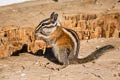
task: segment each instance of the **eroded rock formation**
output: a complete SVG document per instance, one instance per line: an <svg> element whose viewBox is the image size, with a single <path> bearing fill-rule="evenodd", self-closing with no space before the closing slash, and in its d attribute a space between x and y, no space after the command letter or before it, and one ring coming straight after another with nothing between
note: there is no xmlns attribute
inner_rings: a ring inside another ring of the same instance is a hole
<svg viewBox="0 0 120 80"><path fill-rule="evenodd" d="M1 46L0 51L1 51L0 54L0 58L6 57L12 55L14 53L15 55L22 52L28 52L35 53L40 49L44 50L45 44L44 42L38 39L35 40L34 33L34 27L22 27L10 25L11 26L6 26L2 28L0 35L0 48Z"/></svg>
<svg viewBox="0 0 120 80"><path fill-rule="evenodd" d="M80 39L84 40L96 38L100 38L105 37L103 38L116 37L120 37L120 13L113 13L109 14L105 14L101 16L94 14L77 14L72 16L68 16L64 15L64 17L65 21L63 22L62 23L63 26L74 29L76 31L77 31L80 36Z"/></svg>

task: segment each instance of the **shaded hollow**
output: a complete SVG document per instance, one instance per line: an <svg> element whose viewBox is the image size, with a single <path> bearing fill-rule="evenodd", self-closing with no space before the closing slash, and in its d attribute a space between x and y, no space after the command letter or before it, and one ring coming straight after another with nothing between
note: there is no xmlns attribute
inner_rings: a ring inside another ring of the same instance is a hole
<svg viewBox="0 0 120 80"><path fill-rule="evenodd" d="M28 45L26 44L24 44L20 50L15 50L17 51L13 52L12 56L19 56L19 54L23 53L28 52Z"/></svg>

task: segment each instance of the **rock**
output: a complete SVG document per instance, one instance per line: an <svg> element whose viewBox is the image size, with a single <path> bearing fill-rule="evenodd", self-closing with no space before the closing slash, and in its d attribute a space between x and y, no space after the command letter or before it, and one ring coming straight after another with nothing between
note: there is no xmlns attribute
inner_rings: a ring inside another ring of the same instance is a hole
<svg viewBox="0 0 120 80"><path fill-rule="evenodd" d="M115 37L119 37L120 27L119 29L120 25L119 23L120 19L120 13L113 13L105 14L101 16L99 16L95 14L86 14L82 13L84 14L78 14L70 16L66 16L65 14L64 19L64 21L62 21L63 23L62 25L69 28L73 29L80 34L80 39L84 40L85 38L85 40L88 39L99 38L106 37L104 38ZM82 33L79 33L80 32Z"/></svg>
<svg viewBox="0 0 120 80"><path fill-rule="evenodd" d="M10 56L15 52L19 50L19 52L25 52L20 50L24 50L26 51L35 53L36 52L40 49L44 51L42 52L45 52L46 46L44 42L43 41L35 42L34 31L34 27L21 27L10 25L8 26L6 26L2 28L0 36L1 37L0 46L1 47L0 50L1 48L0 52L1 50L0 54L0 58L1 58L5 57ZM22 49L25 44L27 48L26 49Z"/></svg>

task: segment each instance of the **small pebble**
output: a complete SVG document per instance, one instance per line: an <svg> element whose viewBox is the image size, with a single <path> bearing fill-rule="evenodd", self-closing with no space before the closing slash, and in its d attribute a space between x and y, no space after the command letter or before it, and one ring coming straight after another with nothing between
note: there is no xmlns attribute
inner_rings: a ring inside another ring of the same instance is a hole
<svg viewBox="0 0 120 80"><path fill-rule="evenodd" d="M22 72L21 76L25 76L27 74L23 73Z"/></svg>
<svg viewBox="0 0 120 80"><path fill-rule="evenodd" d="M118 73L119 78L120 77L120 73Z"/></svg>
<svg viewBox="0 0 120 80"><path fill-rule="evenodd" d="M96 46L96 49L99 49L100 47L101 46Z"/></svg>

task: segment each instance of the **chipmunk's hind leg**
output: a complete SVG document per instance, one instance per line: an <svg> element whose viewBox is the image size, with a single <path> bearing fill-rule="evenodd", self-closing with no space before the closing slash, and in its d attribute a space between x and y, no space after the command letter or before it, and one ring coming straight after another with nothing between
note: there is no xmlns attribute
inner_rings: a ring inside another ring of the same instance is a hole
<svg viewBox="0 0 120 80"><path fill-rule="evenodd" d="M59 69L67 67L69 63L68 54L69 56L69 50L65 48L61 48L63 49L60 49L56 51L55 52L56 57L58 60L62 65L63 66Z"/></svg>

